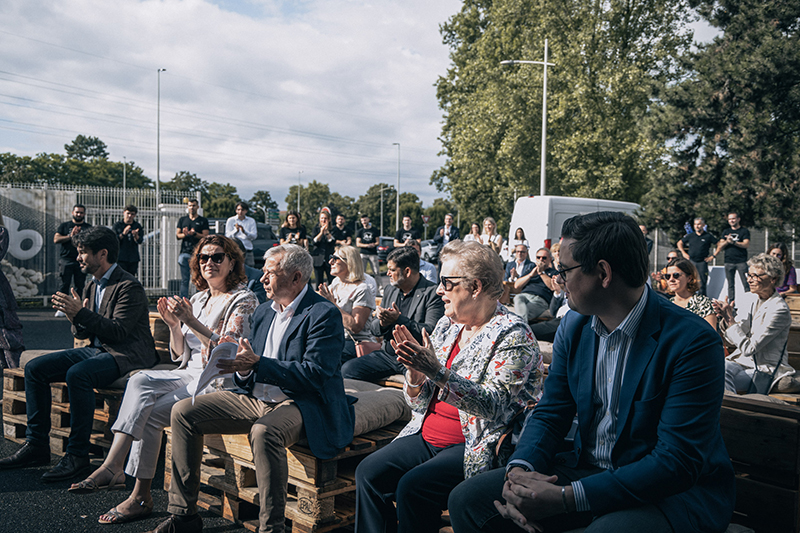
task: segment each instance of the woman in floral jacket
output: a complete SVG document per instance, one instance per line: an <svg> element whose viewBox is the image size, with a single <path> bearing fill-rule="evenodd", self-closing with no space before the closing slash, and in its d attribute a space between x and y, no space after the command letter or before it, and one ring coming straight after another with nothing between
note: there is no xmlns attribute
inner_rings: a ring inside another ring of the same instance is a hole
<svg viewBox="0 0 800 533"><path fill-rule="evenodd" d="M413 411L412 420L389 446L367 457L356 469L356 532L394 531L422 533L438 531L440 511L445 508L450 491L464 479L496 466L495 448L515 415L540 398L543 381L541 360L537 343L527 324L497 302L502 293L503 267L497 254L479 244L454 241L445 246L440 255L442 265L438 293L445 303L445 315L438 323L431 337L424 333L424 342L421 346L403 326L395 327L393 343L399 360L406 368L405 396Z"/></svg>

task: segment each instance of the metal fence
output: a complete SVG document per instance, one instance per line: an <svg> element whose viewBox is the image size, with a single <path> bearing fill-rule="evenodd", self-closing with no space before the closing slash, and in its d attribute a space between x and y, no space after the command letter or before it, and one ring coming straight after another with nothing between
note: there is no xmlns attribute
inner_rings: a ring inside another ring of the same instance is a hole
<svg viewBox="0 0 800 533"><path fill-rule="evenodd" d="M60 247L53 242L53 236L61 223L70 219L74 204L83 204L86 208L86 221L93 225L111 226L122 217L123 208L129 204L137 205L138 211L137 219L143 227L144 239L140 247L139 278L149 294L177 293L180 276L177 264L180 242L174 237L178 219L185 214L185 197L199 198L199 194L182 191L161 190L158 202L154 190L55 185L7 184L0 188L0 206L10 237L9 250L1 264L18 299L48 297L58 288L58 263Z"/></svg>

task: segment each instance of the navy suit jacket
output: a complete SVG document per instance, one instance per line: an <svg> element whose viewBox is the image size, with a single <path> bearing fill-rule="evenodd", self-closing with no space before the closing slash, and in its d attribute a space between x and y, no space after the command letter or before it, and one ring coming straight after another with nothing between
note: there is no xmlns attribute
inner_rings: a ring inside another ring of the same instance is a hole
<svg viewBox="0 0 800 533"><path fill-rule="evenodd" d="M277 386L296 403L302 413L304 427L311 451L317 458L324 459L331 458L352 441L354 428L354 411L345 394L340 367L344 341L344 332L341 314L338 308L309 288L292 317L276 358L261 358L251 378L245 385L245 389L252 389L254 375L256 381ZM270 301L259 306L253 315L251 346L256 354L263 354L268 333L275 315Z"/></svg>
<svg viewBox="0 0 800 533"><path fill-rule="evenodd" d="M433 238L434 242L438 244L440 248L443 246L444 240L444 235L440 235L440 231L444 230L444 225L437 228L434 234ZM449 242L460 238L460 233L459 229L455 226L451 224L449 235Z"/></svg>
<svg viewBox="0 0 800 533"><path fill-rule="evenodd" d="M592 511L597 516L619 510L652 503L661 509L676 532L725 531L732 514L735 501L734 473L721 435L719 422L724 383L724 355L719 335L702 319L646 289L648 294L645 311L629 353L620 392L616 444L612 451L613 468L581 479ZM544 395L527 421L512 459L526 460L537 471L548 473L550 461L554 461L573 467L587 464L583 443L589 439L590 424L593 419L593 398L596 355L599 339L591 327L591 318L571 311L562 320L554 342L553 359L544 387ZM579 427L571 451L555 455L577 412Z"/></svg>

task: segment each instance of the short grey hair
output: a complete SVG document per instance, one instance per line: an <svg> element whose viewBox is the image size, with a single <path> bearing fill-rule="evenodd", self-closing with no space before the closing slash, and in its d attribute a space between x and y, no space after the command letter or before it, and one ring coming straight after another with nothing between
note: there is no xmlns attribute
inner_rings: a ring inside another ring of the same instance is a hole
<svg viewBox="0 0 800 533"><path fill-rule="evenodd" d="M775 280L776 285L780 285L784 279L784 267L781 260L766 253L761 253L747 260L748 266L762 269L769 276Z"/></svg>
<svg viewBox="0 0 800 533"><path fill-rule="evenodd" d="M295 244L284 244L270 248L265 252L264 257L265 261L274 256L281 255L278 265L281 271L287 274L292 274L295 272L301 272L301 280L304 284L309 282L313 269L313 260L308 251L301 247Z"/></svg>
<svg viewBox="0 0 800 533"><path fill-rule="evenodd" d="M473 241L467 242L456 240L449 243L441 250L439 257L440 263L452 259L457 260L464 276L470 281L476 280L480 281L483 289L489 298L499 299L503 293L503 286L504 268L499 255L490 248Z"/></svg>

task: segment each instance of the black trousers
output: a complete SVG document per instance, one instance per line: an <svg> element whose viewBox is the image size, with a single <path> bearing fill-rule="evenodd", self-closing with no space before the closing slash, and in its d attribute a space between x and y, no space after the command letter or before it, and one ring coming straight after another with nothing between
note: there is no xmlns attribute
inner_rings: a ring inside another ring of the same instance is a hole
<svg viewBox="0 0 800 533"><path fill-rule="evenodd" d="M64 294L70 294L69 290L71 282L74 280L74 287L79 296L82 296L86 278L86 274L81 271L80 265L76 262L68 262L61 260L59 264L61 284L58 291Z"/></svg>

